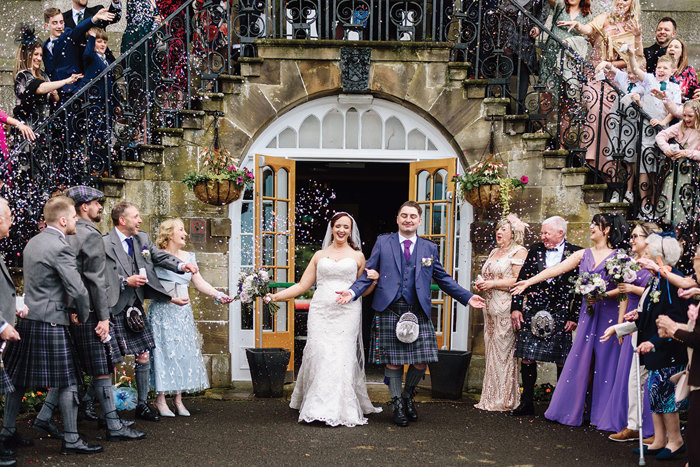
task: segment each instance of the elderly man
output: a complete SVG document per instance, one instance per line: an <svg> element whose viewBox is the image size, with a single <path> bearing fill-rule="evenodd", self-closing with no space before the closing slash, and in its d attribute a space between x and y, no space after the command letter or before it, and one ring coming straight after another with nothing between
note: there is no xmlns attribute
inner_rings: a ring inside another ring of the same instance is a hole
<svg viewBox="0 0 700 467"><path fill-rule="evenodd" d="M556 364L559 375L572 344L571 332L576 328L582 297L575 298L571 278L577 276L577 269L529 288L526 294L513 295L511 307L511 321L514 328L519 331L515 351L515 356L522 359L521 372L523 387L520 405L510 413L517 416L534 414L534 389L537 378L537 362L551 362ZM541 225L541 242L531 246L518 277L518 282L531 278L544 269L557 265L565 258L581 248L566 241L567 221L558 216L547 218Z"/></svg>

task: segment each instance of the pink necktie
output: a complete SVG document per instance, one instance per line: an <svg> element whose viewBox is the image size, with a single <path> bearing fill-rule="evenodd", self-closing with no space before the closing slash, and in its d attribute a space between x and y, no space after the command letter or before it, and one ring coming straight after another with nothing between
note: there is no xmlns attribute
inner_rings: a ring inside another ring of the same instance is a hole
<svg viewBox="0 0 700 467"><path fill-rule="evenodd" d="M404 249L404 256L407 262L409 261L411 254L410 248L412 243L412 241L408 239L403 241Z"/></svg>

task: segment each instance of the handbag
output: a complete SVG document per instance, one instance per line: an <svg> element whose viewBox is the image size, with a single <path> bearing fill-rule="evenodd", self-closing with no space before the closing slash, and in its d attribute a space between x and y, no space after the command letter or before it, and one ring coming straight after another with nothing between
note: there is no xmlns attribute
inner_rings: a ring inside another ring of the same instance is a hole
<svg viewBox="0 0 700 467"><path fill-rule="evenodd" d="M144 313L138 308L133 306L128 308L124 314L125 325L134 333L141 333L145 328Z"/></svg>

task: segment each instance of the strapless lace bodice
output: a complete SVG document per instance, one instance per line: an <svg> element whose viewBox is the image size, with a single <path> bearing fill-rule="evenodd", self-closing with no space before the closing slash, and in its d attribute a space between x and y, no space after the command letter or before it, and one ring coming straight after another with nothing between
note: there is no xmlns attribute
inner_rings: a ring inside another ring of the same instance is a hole
<svg viewBox="0 0 700 467"><path fill-rule="evenodd" d="M322 288L333 287L337 290L343 290L349 288L355 281L357 273L357 264L355 260L351 258L346 258L336 261L327 257L319 259L317 266L317 290Z"/></svg>

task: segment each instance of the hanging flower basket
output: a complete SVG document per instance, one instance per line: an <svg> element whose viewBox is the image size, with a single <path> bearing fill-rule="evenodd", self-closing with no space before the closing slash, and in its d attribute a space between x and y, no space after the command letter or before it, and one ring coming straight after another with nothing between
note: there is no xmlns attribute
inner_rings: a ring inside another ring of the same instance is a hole
<svg viewBox="0 0 700 467"><path fill-rule="evenodd" d="M193 190L194 195L201 201L207 204L217 206L221 206L229 204L239 199L244 188L231 180L210 180L200 182L194 185Z"/></svg>
<svg viewBox="0 0 700 467"><path fill-rule="evenodd" d="M481 185L470 190L464 193L464 200L477 209L483 210L492 208L498 204L499 200L500 184L487 184L485 185Z"/></svg>
<svg viewBox="0 0 700 467"><path fill-rule="evenodd" d="M509 177L506 173L506 168L504 164L491 161L492 157L473 166L464 175L454 175L453 179L462 198L478 210L487 210L499 205L504 216L509 212L512 195L515 188L523 188L530 181L526 175L519 178Z"/></svg>

